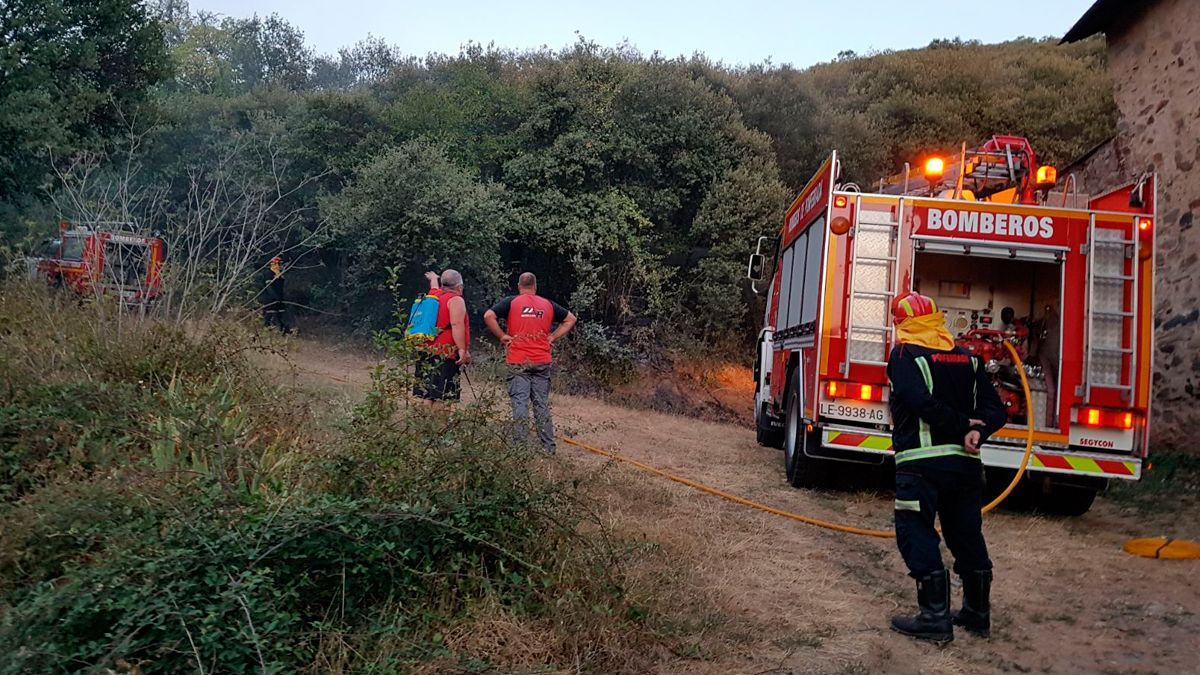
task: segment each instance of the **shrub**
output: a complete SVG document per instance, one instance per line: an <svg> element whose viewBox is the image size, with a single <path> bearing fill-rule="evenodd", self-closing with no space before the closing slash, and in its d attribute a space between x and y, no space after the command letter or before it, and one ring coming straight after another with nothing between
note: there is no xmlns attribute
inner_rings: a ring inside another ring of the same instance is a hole
<svg viewBox="0 0 1200 675"><path fill-rule="evenodd" d="M102 303L84 306L29 285L7 284L0 302L0 323L7 328L0 338L0 370L7 385L0 390L0 500L16 498L61 474L90 474L117 466L149 462L159 469L178 468L218 473L225 482L249 475L244 463L261 459L274 448L288 445L293 428L279 424L287 419L290 408L248 363L247 353L266 346L236 323L216 321L202 329L135 320Z"/></svg>
<svg viewBox="0 0 1200 675"><path fill-rule="evenodd" d="M598 388L605 389L632 381L636 374L632 350L621 343L601 324L584 322L579 324L567 339L557 361L561 372L565 375L568 387L585 390Z"/></svg>
<svg viewBox="0 0 1200 675"><path fill-rule="evenodd" d="M366 399L331 428L317 429L313 413L293 394L273 387L247 354L265 343L233 323L181 330L63 304L43 323L31 318L35 303L55 300L35 291L14 289L0 297L0 317L14 318L0 361L6 381L0 428L6 492L0 508L0 673L97 671L182 672L396 671L441 660L484 668L495 654L464 639L474 618L501 615L543 637L538 652L509 651L497 658L531 667L573 663L586 643L588 666L601 670L646 663L634 650L645 613L626 593L621 572L622 549L609 541L598 519L588 516L576 476L507 441L507 427L487 398L447 412L409 404L401 394L409 385L407 347L393 330L380 340L388 354Z"/></svg>

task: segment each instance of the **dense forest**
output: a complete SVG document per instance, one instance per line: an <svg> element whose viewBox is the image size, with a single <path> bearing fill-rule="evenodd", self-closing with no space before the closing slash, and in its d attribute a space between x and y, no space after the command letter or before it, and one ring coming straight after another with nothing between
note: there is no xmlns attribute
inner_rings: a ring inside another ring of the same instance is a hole
<svg viewBox="0 0 1200 675"><path fill-rule="evenodd" d="M452 266L464 271L475 308L506 285L520 268L537 271L548 294L571 305L591 329L579 333L599 346L672 343L728 350L753 333L753 297L741 280L745 259L757 236L774 231L789 200L832 149L842 152L847 179L867 184L908 161L998 133L1026 134L1049 162L1066 163L1113 133L1114 109L1099 41L1059 46L1054 39L1023 39L995 45L941 39L919 50L840 56L809 68L769 64L733 67L698 56L675 58L581 40L560 50L513 51L470 43L455 55L410 56L402 47L370 38L332 55L315 54L285 17L230 18L191 11L183 0L8 0L0 5L0 242L14 255L52 233L60 219L134 221L165 236L174 270L188 269L193 280L187 312L254 304L255 274L274 255L283 255L302 306L361 330L390 321L392 291L415 291L425 269Z"/></svg>

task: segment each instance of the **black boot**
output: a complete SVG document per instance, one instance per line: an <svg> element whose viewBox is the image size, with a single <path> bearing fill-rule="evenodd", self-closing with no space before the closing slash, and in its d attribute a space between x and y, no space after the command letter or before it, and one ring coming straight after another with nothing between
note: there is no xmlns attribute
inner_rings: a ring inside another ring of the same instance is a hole
<svg viewBox="0 0 1200 675"><path fill-rule="evenodd" d="M963 602L961 610L953 613L952 618L953 623L980 637L990 637L990 590L993 574L991 570L981 570L967 573L961 576L963 587Z"/></svg>
<svg viewBox="0 0 1200 675"><path fill-rule="evenodd" d="M893 630L912 637L940 642L948 642L953 640L953 629L949 612L949 573L943 569L917 579L919 614L915 616L894 616L891 620L891 626Z"/></svg>

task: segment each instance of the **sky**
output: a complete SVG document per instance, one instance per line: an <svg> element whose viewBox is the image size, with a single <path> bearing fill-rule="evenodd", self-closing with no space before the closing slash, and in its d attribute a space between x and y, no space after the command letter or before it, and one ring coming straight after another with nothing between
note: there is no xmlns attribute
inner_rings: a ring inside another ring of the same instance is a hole
<svg viewBox="0 0 1200 675"><path fill-rule="evenodd" d="M646 55L657 51L668 57L701 53L730 65L769 62L803 67L832 59L845 49L860 53L921 47L938 38L977 39L988 44L1023 36L1062 36L1094 0L1010 0L1000 3L934 0L755 0L714 2L710 0L506 0L419 0L190 0L191 8L236 17L277 14L304 32L308 44L318 52L331 54L370 35L391 43L407 54L424 55L431 52L454 54L467 42L517 49L569 46L581 36L608 47L627 41Z"/></svg>

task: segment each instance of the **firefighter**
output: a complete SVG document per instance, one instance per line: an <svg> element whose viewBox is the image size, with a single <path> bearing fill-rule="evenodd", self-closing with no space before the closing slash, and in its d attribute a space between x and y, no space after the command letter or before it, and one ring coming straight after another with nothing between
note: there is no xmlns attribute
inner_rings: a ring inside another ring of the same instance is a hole
<svg viewBox="0 0 1200 675"><path fill-rule="evenodd" d="M990 591L992 568L981 529L983 473L979 447L1007 421L1004 408L980 360L955 344L933 299L913 292L895 299L893 312L898 342L888 360L896 471L895 528L898 548L917 586L919 613L914 616L894 616L891 621L892 629L912 637L947 642L953 639L953 624L986 638L990 630ZM954 569L963 581L963 610L951 616L949 577L942 560L934 516L939 517L946 542L954 558Z"/></svg>
<svg viewBox="0 0 1200 675"><path fill-rule="evenodd" d="M282 271L282 260L278 255L271 259L269 266L270 271L267 277L262 294L264 305L263 309L265 326L269 328L275 326L284 334L290 333L291 329L287 317L285 295L285 278Z"/></svg>

